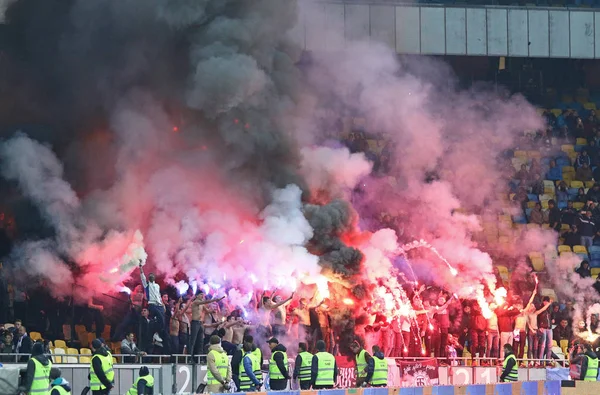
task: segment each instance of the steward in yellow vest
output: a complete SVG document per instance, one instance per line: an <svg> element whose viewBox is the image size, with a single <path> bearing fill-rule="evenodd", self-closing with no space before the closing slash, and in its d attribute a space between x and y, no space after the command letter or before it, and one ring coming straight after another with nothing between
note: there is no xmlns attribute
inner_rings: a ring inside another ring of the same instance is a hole
<svg viewBox="0 0 600 395"><path fill-rule="evenodd" d="M289 366L288 361L287 351L286 347L279 343L278 339L274 338L269 339L267 343L272 353L269 363L269 381L270 389L275 391L280 390L284 390L287 388L287 384L290 377L288 371Z"/></svg>
<svg viewBox="0 0 600 395"><path fill-rule="evenodd" d="M146 366L142 366L139 371L139 377L135 381L132 386L127 393L127 395L154 395L154 379L152 375L150 375L149 370Z"/></svg>
<svg viewBox="0 0 600 395"><path fill-rule="evenodd" d="M50 395L71 395L71 388L68 381L61 377L59 377L52 381L52 388L50 392Z"/></svg>
<svg viewBox="0 0 600 395"><path fill-rule="evenodd" d="M598 373L598 364L599 360L597 354L593 350L590 344L585 344L584 346L585 352L581 364L581 379L585 381L597 381Z"/></svg>
<svg viewBox="0 0 600 395"><path fill-rule="evenodd" d="M107 351L100 340L94 339L92 342L91 346L93 353L90 364L90 372L89 376L90 382L90 388L93 394L108 394L114 385L114 376L112 355Z"/></svg>
<svg viewBox="0 0 600 395"><path fill-rule="evenodd" d="M365 350L362 347L356 340L350 346L351 351L355 354L356 370L356 387L362 387L365 383L369 381L370 377L369 371L368 366L373 364L373 359L369 353Z"/></svg>
<svg viewBox="0 0 600 395"><path fill-rule="evenodd" d="M372 362L373 360L373 370L369 372L370 376L368 382L373 387L387 387L388 371L388 364L379 346L376 345L372 347L373 355Z"/></svg>
<svg viewBox="0 0 600 395"><path fill-rule="evenodd" d="M298 351L299 353L295 359L295 363L293 375L293 379L298 380L299 384L301 390L309 390L311 386L311 370L313 355L307 351L307 344L301 341L298 346Z"/></svg>
<svg viewBox="0 0 600 395"><path fill-rule="evenodd" d="M334 387L337 380L338 372L337 366L335 358L332 354L325 352L326 346L325 342L322 339L316 342L317 353L313 357L311 367L311 374L312 388L313 390L324 389L331 389Z"/></svg>
<svg viewBox="0 0 600 395"><path fill-rule="evenodd" d="M239 384L238 392L250 392L259 391L263 384L262 380L259 380L254 373L256 366L261 364L260 363L257 358L257 354L254 352L255 348L255 344L248 342L244 342L242 350L243 354L239 368Z"/></svg>
<svg viewBox="0 0 600 395"><path fill-rule="evenodd" d="M221 345L221 340L219 336L213 335L210 339L210 344L207 359L207 384L205 392L210 393L223 393L229 390L229 384L232 378L232 371L227 354L223 349Z"/></svg>
<svg viewBox="0 0 600 395"><path fill-rule="evenodd" d="M30 395L48 395L50 392L50 375L52 364L48 357L44 353L43 343L35 343L32 347L31 357L27 364L27 370L25 384L25 392Z"/></svg>
<svg viewBox="0 0 600 395"><path fill-rule="evenodd" d="M513 347L509 344L504 344L504 350L505 358L502 365L503 371L500 377L500 382L514 382L518 381L518 366L516 358L513 352Z"/></svg>

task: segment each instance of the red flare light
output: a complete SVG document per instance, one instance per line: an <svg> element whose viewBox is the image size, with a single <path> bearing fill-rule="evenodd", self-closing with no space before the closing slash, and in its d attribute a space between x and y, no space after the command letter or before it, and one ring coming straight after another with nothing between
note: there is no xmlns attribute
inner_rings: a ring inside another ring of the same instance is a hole
<svg viewBox="0 0 600 395"><path fill-rule="evenodd" d="M426 354L426 350L423 348L422 347L421 354L424 356Z"/></svg>
<svg viewBox="0 0 600 395"><path fill-rule="evenodd" d="M237 124L239 123L239 120L238 119L234 119L234 123Z"/></svg>
<svg viewBox="0 0 600 395"><path fill-rule="evenodd" d="M451 267L450 270L450 271L452 275L452 276L456 276L458 273L458 272L455 268Z"/></svg>
<svg viewBox="0 0 600 395"><path fill-rule="evenodd" d="M179 130L180 129L176 126L173 126L173 132L178 132Z"/></svg>
<svg viewBox="0 0 600 395"><path fill-rule="evenodd" d="M429 329L431 330L435 329L434 328L432 324L429 324Z"/></svg>
<svg viewBox="0 0 600 395"><path fill-rule="evenodd" d="M341 301L346 305L354 305L354 300L350 298L345 298Z"/></svg>

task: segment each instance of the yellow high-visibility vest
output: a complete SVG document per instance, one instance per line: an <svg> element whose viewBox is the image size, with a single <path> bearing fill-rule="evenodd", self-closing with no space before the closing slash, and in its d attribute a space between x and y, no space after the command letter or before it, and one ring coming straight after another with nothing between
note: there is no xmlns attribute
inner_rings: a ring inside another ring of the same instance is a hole
<svg viewBox="0 0 600 395"><path fill-rule="evenodd" d="M298 379L301 381L311 381L311 373L312 361L313 355L307 351L299 353L302 362L299 371Z"/></svg>
<svg viewBox="0 0 600 395"><path fill-rule="evenodd" d="M374 371L371 380L371 385L387 385L388 373L388 364L385 358L381 359L377 357L373 357L374 363Z"/></svg>
<svg viewBox="0 0 600 395"><path fill-rule="evenodd" d="M335 358L332 354L325 352L319 352L315 355L318 360L318 367L317 376L314 384L317 386L334 386L334 378Z"/></svg>
<svg viewBox="0 0 600 395"><path fill-rule="evenodd" d="M507 365L509 360L514 360L514 365L510 372L509 373L505 378L506 381L516 382L518 379L518 370L516 358L514 355L515 354L511 354L507 356L506 357L503 363L503 371L506 370Z"/></svg>
<svg viewBox="0 0 600 395"><path fill-rule="evenodd" d="M356 356L357 377L359 378L363 378L367 377L367 371L366 373L367 365L366 356L366 352L363 348Z"/></svg>
<svg viewBox="0 0 600 395"><path fill-rule="evenodd" d="M147 375L138 377L132 386L127 393L127 395L138 395L137 387L140 380L145 380L146 382L146 387L153 387L154 385L154 377L149 374Z"/></svg>
<svg viewBox="0 0 600 395"><path fill-rule="evenodd" d="M281 379L285 379L285 378L281 372L274 359L275 353L279 353L283 354L283 360L284 366L288 367L288 358L287 353L286 353L282 351L276 351L272 353L271 358L269 364L269 379L275 379L273 380Z"/></svg>
<svg viewBox="0 0 600 395"><path fill-rule="evenodd" d="M214 350L209 351L209 355L213 355L215 359L215 365L217 370L224 380L226 380L229 364L229 360L226 353L218 352ZM207 374L207 384L210 385L221 384L214 376L210 369L208 369Z"/></svg>
<svg viewBox="0 0 600 395"><path fill-rule="evenodd" d="M34 357L30 358L34 362L35 368L33 381L29 393L31 395L45 395L49 394L50 390L50 373L52 366L52 364L49 360L48 365L44 365Z"/></svg>
<svg viewBox="0 0 600 395"><path fill-rule="evenodd" d="M586 374L584 378L584 381L597 381L598 371L598 362L599 362L598 358L592 358L586 355L584 356L587 358L588 364Z"/></svg>
<svg viewBox="0 0 600 395"><path fill-rule="evenodd" d="M114 374L112 357L111 353L105 356L98 354L94 354L90 362L90 390L95 391L106 389L106 387L100 380L94 371L93 366L93 362L94 358L99 358L101 361L103 371L108 381L113 382L114 380Z"/></svg>

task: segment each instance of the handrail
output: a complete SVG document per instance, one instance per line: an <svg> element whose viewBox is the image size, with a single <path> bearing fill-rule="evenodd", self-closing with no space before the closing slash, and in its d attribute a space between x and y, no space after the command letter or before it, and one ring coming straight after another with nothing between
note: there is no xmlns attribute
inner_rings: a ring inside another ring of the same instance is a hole
<svg viewBox="0 0 600 395"><path fill-rule="evenodd" d="M174 361L178 363L193 364L194 360L193 357L206 357L206 354L191 355L183 354L164 355L162 354L148 354L144 355L140 354L112 354L113 357L118 358L117 364L139 363L150 364L159 364L170 363ZM59 364L70 364L68 363L84 364L89 362L81 362L81 358L91 358L93 354L61 354L49 353L51 354L44 354L52 358L53 361L57 361L59 357L61 362L53 362ZM5 363L25 363L32 354L16 353L6 353L4 354L0 354L0 362ZM75 358L77 362L66 362L63 358ZM123 362L125 358L129 359L133 358L135 362ZM4 357L9 357L11 361L6 361ZM19 361L24 358L23 362Z"/></svg>

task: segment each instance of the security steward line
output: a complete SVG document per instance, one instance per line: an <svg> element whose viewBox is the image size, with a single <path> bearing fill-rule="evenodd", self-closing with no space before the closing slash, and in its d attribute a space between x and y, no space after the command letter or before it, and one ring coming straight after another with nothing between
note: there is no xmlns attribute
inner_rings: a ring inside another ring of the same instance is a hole
<svg viewBox="0 0 600 395"><path fill-rule="evenodd" d="M457 386L437 386L402 388L396 387L387 387L355 388L342 390L338 389L332 391L344 391L346 395L463 395L467 394L472 395L511 395L515 394L540 395L589 395L600 394L600 382L572 381L534 381L530 382L517 382L490 384ZM332 390L324 390L306 391L293 390L289 391L285 391L285 395L326 395L330 394ZM265 394L274 395L280 392L277 391L269 391L265 392L250 392L246 394L253 395Z"/></svg>

